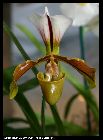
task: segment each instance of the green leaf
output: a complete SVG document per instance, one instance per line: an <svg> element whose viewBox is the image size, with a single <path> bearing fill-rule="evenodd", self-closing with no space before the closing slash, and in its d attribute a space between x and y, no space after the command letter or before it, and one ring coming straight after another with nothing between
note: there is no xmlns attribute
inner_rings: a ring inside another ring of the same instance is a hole
<svg viewBox="0 0 103 140"><path fill-rule="evenodd" d="M11 118L13 117L9 118L5 118L3 121L3 125L7 125L13 123L19 123L17 122L21 123L19 122L24 123L28 124L28 121L24 119L15 117L16 118Z"/></svg>
<svg viewBox="0 0 103 140"><path fill-rule="evenodd" d="M16 101L19 105L27 118L27 119L30 124L32 128L35 132L36 133L38 134L36 135L40 135L41 133L41 128L39 124L38 120L35 113L33 111L28 102L24 96L20 91L20 89L18 93L18 94L15 99ZM7 91L9 91L9 89L8 89L12 76L11 78L11 73L10 73L13 69L15 67L10 68L12 69L9 68L4 70L5 76L6 76L5 79L6 81L6 77L8 82ZM24 86L28 84L26 83L27 84L23 84L22 83L21 88L24 87L26 87ZM27 86L25 90L30 89L31 85L30 84L30 88L29 85L27 89ZM32 79L33 80L29 81L31 83L32 81L32 85L34 80ZM35 83L34 84L35 86ZM32 86L33 88L33 85Z"/></svg>
<svg viewBox="0 0 103 140"><path fill-rule="evenodd" d="M73 95L69 100L66 105L64 112L64 118L66 119L69 113L74 100L78 97L79 94L75 94L77 95Z"/></svg>
<svg viewBox="0 0 103 140"><path fill-rule="evenodd" d="M41 114L41 124L43 132L43 136L45 136L45 99L43 95L42 97L42 101Z"/></svg>
<svg viewBox="0 0 103 140"><path fill-rule="evenodd" d="M24 92L28 90L30 90L38 86L39 86L39 82L38 82L37 78L33 78L27 81L22 84L19 85L19 90L20 92Z"/></svg>
<svg viewBox="0 0 103 140"><path fill-rule="evenodd" d="M41 44L37 39L31 31L30 33L30 30L25 26L20 24L16 24L17 28L25 34L34 45L42 54L45 54L46 53L45 48L45 46L41 45Z"/></svg>
<svg viewBox="0 0 103 140"><path fill-rule="evenodd" d="M33 130L33 132L37 134L37 135L41 135L42 133L41 127L38 120L36 115L35 112L34 113L30 105L27 100L23 94L24 93L18 93L16 97L15 98L16 101L22 110L26 117L28 122L29 122L30 125Z"/></svg>
<svg viewBox="0 0 103 140"><path fill-rule="evenodd" d="M57 128L55 124L49 124L45 126L46 130L46 135L49 136L53 136L57 135Z"/></svg>
<svg viewBox="0 0 103 140"><path fill-rule="evenodd" d="M86 90L84 86L77 80L78 79L74 77L67 69L62 66L61 68L62 70L66 75L67 80L73 85L84 98L89 106L94 115L94 117L97 123L99 123L99 112L97 104L95 99L90 90Z"/></svg>
<svg viewBox="0 0 103 140"><path fill-rule="evenodd" d="M88 131L80 126L71 122L64 121L66 122L62 123L64 124L67 135L72 136L87 136L88 135Z"/></svg>
<svg viewBox="0 0 103 140"><path fill-rule="evenodd" d="M5 22L3 22L3 29L4 29L6 33L9 33L7 34L11 37L12 41L13 41L20 52L25 60L30 60L30 58L27 54L18 40L11 30L9 28ZM36 75L38 72L39 71L35 68L32 68L33 73Z"/></svg>
<svg viewBox="0 0 103 140"><path fill-rule="evenodd" d="M50 108L55 122L57 129L59 135L61 136L65 136L66 135L64 127L61 119L60 118L56 108L56 106L50 105Z"/></svg>
<svg viewBox="0 0 103 140"><path fill-rule="evenodd" d="M15 44L23 56L25 60L27 60L31 58L29 57L28 56L20 43L16 37L13 33L9 28L7 24L4 22L3 23L3 28L5 31L11 38L13 42L14 44L15 42Z"/></svg>
<svg viewBox="0 0 103 140"><path fill-rule="evenodd" d="M80 126L71 122L69 122L65 121L64 123L63 121L64 128L66 132L66 135L69 136L87 136L88 135L88 131ZM50 124L46 125L46 131L47 133L45 134L54 136L57 135L55 136L59 135L57 133L57 128L54 123L52 124Z"/></svg>
<svg viewBox="0 0 103 140"><path fill-rule="evenodd" d="M38 135L34 132L33 132L31 128L14 128L6 126L4 126L3 129L3 136L34 136Z"/></svg>

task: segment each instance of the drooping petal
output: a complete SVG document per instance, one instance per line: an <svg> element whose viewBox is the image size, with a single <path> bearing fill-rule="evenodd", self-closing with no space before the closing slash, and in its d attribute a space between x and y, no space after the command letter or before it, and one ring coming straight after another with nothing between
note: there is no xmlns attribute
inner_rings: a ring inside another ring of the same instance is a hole
<svg viewBox="0 0 103 140"><path fill-rule="evenodd" d="M30 69L37 63L31 60L27 60L25 63L21 64L20 64L16 67L14 72L13 75L13 79L16 81L25 73Z"/></svg>
<svg viewBox="0 0 103 140"><path fill-rule="evenodd" d="M83 26L87 24L90 20L99 14L99 6L97 4L91 3L82 3L84 4L80 3L65 3L61 4L61 10L65 16L70 17L73 19L73 25L76 26Z"/></svg>
<svg viewBox="0 0 103 140"><path fill-rule="evenodd" d="M30 69L36 65L42 62L49 60L51 56L49 55L38 59L34 61L32 60L28 60L24 63L23 64L19 64L15 69L13 75L13 79L16 81L24 74Z"/></svg>
<svg viewBox="0 0 103 140"><path fill-rule="evenodd" d="M10 94L9 95L10 99L12 99L16 96L18 91L18 87L15 81L13 80L10 85Z"/></svg>
<svg viewBox="0 0 103 140"><path fill-rule="evenodd" d="M20 77L24 74L30 69L39 63L42 62L49 60L50 56L47 56L40 58L35 61L31 60L27 60L25 63L21 64L18 65L15 69L13 75L13 80L10 85L10 99L12 99L16 96L18 91L18 87L16 81L19 80Z"/></svg>
<svg viewBox="0 0 103 140"><path fill-rule="evenodd" d="M62 61L63 61L69 64L73 67L85 77L88 81L92 89L93 88L95 87L95 69L88 66L84 61L85 60L82 60L78 58L72 58L63 56L53 55L55 59Z"/></svg>

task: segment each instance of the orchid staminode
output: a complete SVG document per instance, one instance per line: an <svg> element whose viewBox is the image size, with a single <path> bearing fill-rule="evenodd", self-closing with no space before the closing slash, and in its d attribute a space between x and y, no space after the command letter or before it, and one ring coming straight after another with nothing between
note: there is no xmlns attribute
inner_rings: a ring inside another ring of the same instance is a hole
<svg viewBox="0 0 103 140"><path fill-rule="evenodd" d="M50 15L46 6L44 15L42 16L35 14L30 18L40 33L42 37L46 47L46 55L42 57L35 60L28 60L22 64L18 65L14 71L13 76L13 80L10 86L10 98L12 99L16 96L18 89L17 82L23 74L33 67L42 62L46 62L45 68L45 72L40 72L37 74L37 78L41 87L43 95L48 103L48 104L53 105L57 103L57 102L60 98L62 94L63 86L65 77L65 73L62 72L59 67L59 61L65 62L65 63L69 64L84 76L90 82L93 87L95 86L95 69L93 68L91 68L84 62L85 61L78 58L73 58L59 55L59 51L60 41L63 35L67 28L68 27L72 24L72 20L65 17L61 15L51 16Z"/></svg>

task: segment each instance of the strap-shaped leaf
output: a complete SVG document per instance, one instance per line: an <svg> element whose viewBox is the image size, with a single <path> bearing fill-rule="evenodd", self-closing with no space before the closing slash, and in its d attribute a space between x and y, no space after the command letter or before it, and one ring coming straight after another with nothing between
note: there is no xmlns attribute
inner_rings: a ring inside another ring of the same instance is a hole
<svg viewBox="0 0 103 140"><path fill-rule="evenodd" d="M91 87L94 88L95 86L95 72L96 70L95 69L88 66L84 61L84 60L77 58L72 58L63 56L53 55L56 60L57 58L57 60L65 62L69 64L73 67L85 77L88 81Z"/></svg>
<svg viewBox="0 0 103 140"><path fill-rule="evenodd" d="M18 40L14 34L10 29L6 23L4 21L3 23L3 28L5 31L11 38L13 42L13 44L14 42L16 46L22 55L25 60L29 60L30 58L27 54ZM38 73L38 70L35 68L33 69L32 70L35 75Z"/></svg>
<svg viewBox="0 0 103 140"><path fill-rule="evenodd" d="M75 102L75 100L78 96L80 94L76 93L78 94L73 95L69 100L66 105L64 112L64 118L66 119L70 111L71 107L73 103L74 100Z"/></svg>
<svg viewBox="0 0 103 140"><path fill-rule="evenodd" d="M69 69L65 69L67 68L61 66L62 71L65 72L67 80L75 87L84 98L89 106L94 115L94 117L97 123L99 122L99 114L98 105L97 105L95 97L94 97L89 89L85 89L83 85L74 77L75 76L71 74L68 70Z"/></svg>
<svg viewBox="0 0 103 140"><path fill-rule="evenodd" d="M26 98L23 94L24 93L19 92L16 97L15 100L18 104L26 117L26 118L32 129L35 134L39 136L42 134L42 130L37 117L35 112L33 110L31 106Z"/></svg>
<svg viewBox="0 0 103 140"><path fill-rule="evenodd" d="M56 125L58 133L60 136L65 136L66 134L64 126L60 117L56 108L56 106L52 106L54 105L50 106L51 111Z"/></svg>
<svg viewBox="0 0 103 140"><path fill-rule="evenodd" d="M45 48L45 46L40 43L40 42L30 30L31 29L27 29L29 28L24 25L20 24L16 24L16 27L25 34L34 45L38 50L40 52L43 54L45 54L46 53Z"/></svg>

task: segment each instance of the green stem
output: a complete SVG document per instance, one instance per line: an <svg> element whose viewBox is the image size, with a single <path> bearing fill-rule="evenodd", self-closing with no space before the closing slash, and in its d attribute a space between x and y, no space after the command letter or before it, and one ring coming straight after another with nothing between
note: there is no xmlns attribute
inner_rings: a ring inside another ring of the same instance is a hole
<svg viewBox="0 0 103 140"><path fill-rule="evenodd" d="M80 42L80 47L81 55L81 59L84 59L85 61L85 50L84 46L83 33L83 28L81 25L79 28ZM91 127L90 114L90 110L88 105L86 103L87 115L87 120L88 130L89 134L91 131ZM84 83L85 89L89 88L86 80L84 78Z"/></svg>
<svg viewBox="0 0 103 140"><path fill-rule="evenodd" d="M56 105L50 105L50 106L54 119L57 129L59 136L66 136L66 134L64 126L60 117L58 111L56 107Z"/></svg>
<svg viewBox="0 0 103 140"><path fill-rule="evenodd" d="M41 115L41 124L43 132L42 130L43 133L43 136L45 136L45 99L43 95L42 97L42 102Z"/></svg>

